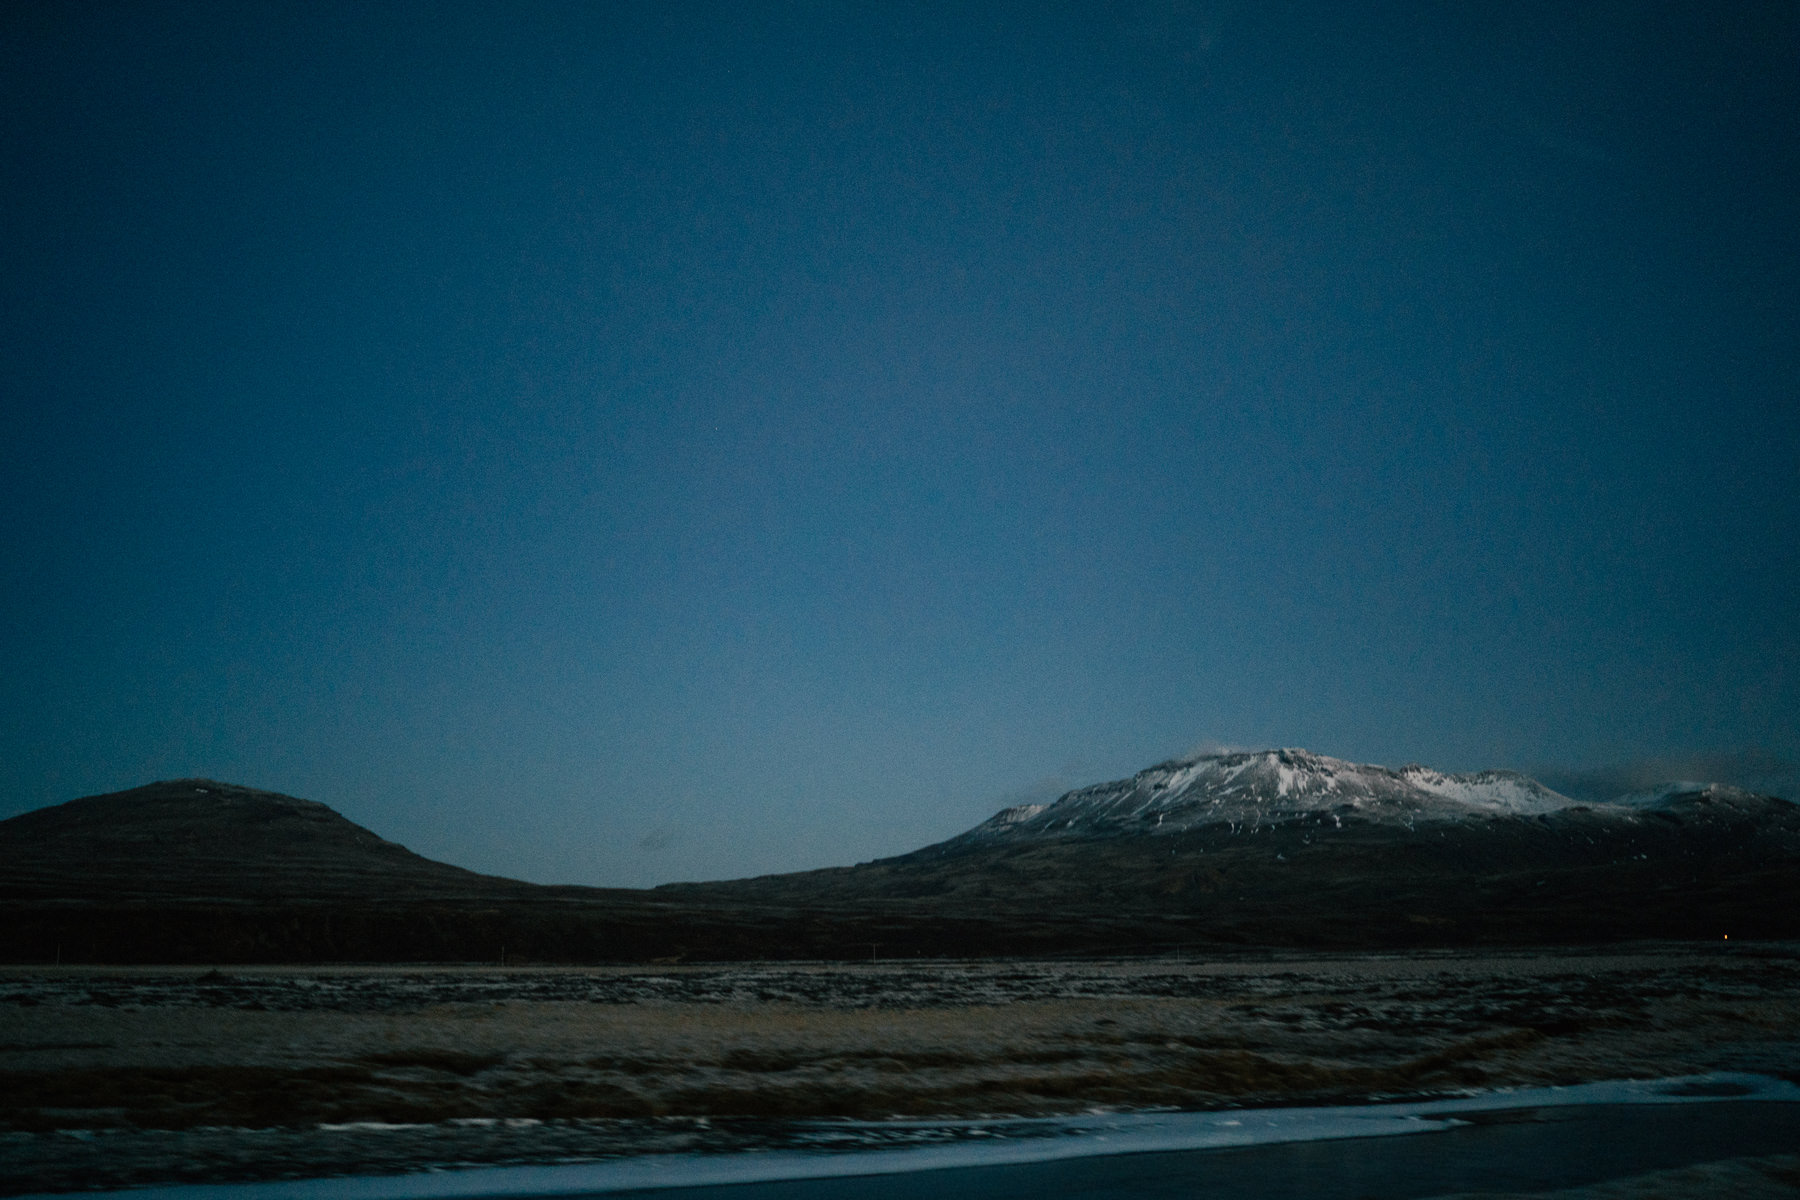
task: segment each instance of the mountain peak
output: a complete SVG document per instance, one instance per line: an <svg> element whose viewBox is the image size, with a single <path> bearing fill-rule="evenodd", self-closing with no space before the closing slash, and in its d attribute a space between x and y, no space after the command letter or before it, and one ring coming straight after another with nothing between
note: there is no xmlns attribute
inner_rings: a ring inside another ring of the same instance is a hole
<svg viewBox="0 0 1800 1200"><path fill-rule="evenodd" d="M1397 769L1342 760L1298 747L1198 754L1157 764L1128 778L1072 791L1050 805L1009 808L963 836L976 839L1176 832L1214 823L1253 829L1302 816L1315 815L1408 825L1425 821L1542 814L1573 806L1576 802L1517 772L1492 770L1456 775L1414 763Z"/></svg>

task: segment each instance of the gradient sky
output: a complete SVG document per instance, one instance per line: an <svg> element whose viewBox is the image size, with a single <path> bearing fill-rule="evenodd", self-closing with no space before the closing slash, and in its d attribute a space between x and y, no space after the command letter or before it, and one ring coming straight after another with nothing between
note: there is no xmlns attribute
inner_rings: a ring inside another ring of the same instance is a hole
<svg viewBox="0 0 1800 1200"><path fill-rule="evenodd" d="M1121 774L1206 744L1294 745L1368 762L1576 769L1747 750L1800 756L1800 5L1017 4L19 5L0 19L0 388L0 815L161 778L208 776L310 797L430 856L538 881L633 885L850 863L950 837L1006 803Z"/></svg>

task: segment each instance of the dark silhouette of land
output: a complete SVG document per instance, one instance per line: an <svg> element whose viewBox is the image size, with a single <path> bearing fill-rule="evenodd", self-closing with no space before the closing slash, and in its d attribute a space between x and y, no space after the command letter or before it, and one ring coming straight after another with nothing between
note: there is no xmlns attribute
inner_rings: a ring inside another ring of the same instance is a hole
<svg viewBox="0 0 1800 1200"><path fill-rule="evenodd" d="M1129 954L1212 947L1378 948L1580 944L1635 939L1767 939L1800 936L1800 807L1772 797L1695 792L1626 827L1585 808L1416 828L1311 814L1248 831L1221 824L1163 836L1075 837L995 843L965 837L899 857L843 868L642 890L543 886L483 875L421 857L310 801L212 781L186 779L72 801L0 822L0 961L77 963L534 962L544 963Z"/></svg>

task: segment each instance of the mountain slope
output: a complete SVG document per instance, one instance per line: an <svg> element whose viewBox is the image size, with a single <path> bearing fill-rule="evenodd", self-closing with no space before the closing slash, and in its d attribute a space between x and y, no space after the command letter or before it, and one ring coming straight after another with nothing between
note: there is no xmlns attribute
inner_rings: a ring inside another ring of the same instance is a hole
<svg viewBox="0 0 1800 1200"><path fill-rule="evenodd" d="M74 801L0 822L0 961L211 962L723 959L1146 953L1205 946L1386 947L1599 942L1630 938L1800 937L1800 805L1729 788L1663 789L1614 804L1580 804L1508 771L1462 775L1351 764L1294 749L1160 763L1127 779L1074 791L1048 806L1008 810L958 837L897 857L843 868L646 890L546 887L476 874L417 856L311 801L196 779Z"/></svg>
<svg viewBox="0 0 1800 1200"><path fill-rule="evenodd" d="M1502 770L1455 776L1413 764L1399 769L1352 763L1295 748L1254 752L1207 755L1162 763L1122 780L1073 791L1050 805L1010 807L961 837L972 841L1138 834L1163 835L1218 824L1253 830L1297 818L1322 814L1399 825L1458 820L1487 815L1535 815L1571 807L1576 803L1524 776Z"/></svg>
<svg viewBox="0 0 1800 1200"><path fill-rule="evenodd" d="M511 895L527 885L486 876L424 858L353 823L322 803L215 781L195 779L160 782L125 791L81 798L0 821L0 896L130 899L157 898L266 898L478 894Z"/></svg>
<svg viewBox="0 0 1800 1200"><path fill-rule="evenodd" d="M1112 920L1132 938L1311 945L1395 945L1476 942L1558 942L1643 937L1793 936L1800 928L1800 806L1727 788L1667 790L1625 804L1580 804L1510 771L1453 776L1415 765L1393 771L1291 749L1164 762L1126 779L1073 791L1050 805L1010 808L962 835L905 855L848 868L658 889L682 897L889 913L983 913L1027 929L1074 916Z"/></svg>

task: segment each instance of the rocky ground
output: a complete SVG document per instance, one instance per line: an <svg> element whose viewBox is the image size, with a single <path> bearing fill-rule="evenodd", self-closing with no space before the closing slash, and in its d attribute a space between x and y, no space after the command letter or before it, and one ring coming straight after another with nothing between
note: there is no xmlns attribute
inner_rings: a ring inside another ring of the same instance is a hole
<svg viewBox="0 0 1800 1200"><path fill-rule="evenodd" d="M996 1135L971 1119L1116 1108L1251 1106L1425 1096L1508 1086L1739 1070L1800 1078L1800 944L1717 944L1584 951L1449 952L1086 962L804 964L512 970L499 968L0 969L0 1190L11 1193L182 1179L234 1179L413 1169L442 1164L569 1161L632 1153L781 1146L853 1147Z"/></svg>

